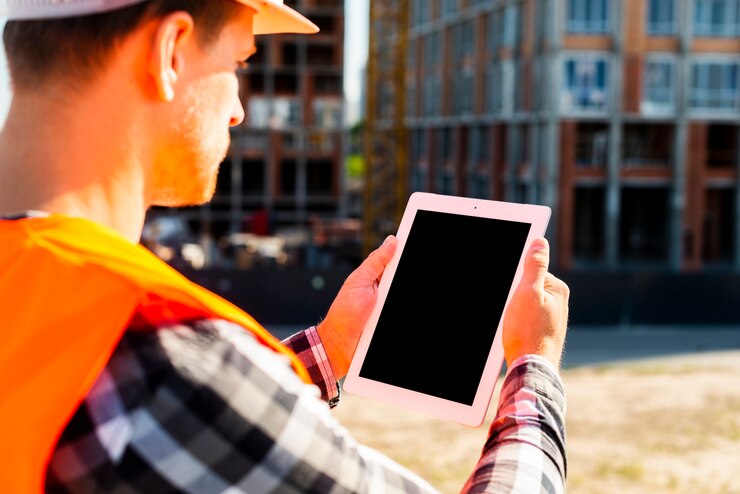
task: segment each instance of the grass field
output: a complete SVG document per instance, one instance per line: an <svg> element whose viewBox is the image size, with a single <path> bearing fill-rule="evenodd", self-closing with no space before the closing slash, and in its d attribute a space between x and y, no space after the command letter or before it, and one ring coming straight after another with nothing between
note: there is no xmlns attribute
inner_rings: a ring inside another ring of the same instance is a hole
<svg viewBox="0 0 740 494"><path fill-rule="evenodd" d="M567 429L568 475L566 491L570 494L666 494L670 493L723 494L740 492L740 365L740 351L695 354L572 368L562 371L568 400ZM458 494L477 460L499 396L496 390L485 426L474 430L346 394L341 405L335 411L339 419L358 440L381 451L422 476L446 494Z"/></svg>

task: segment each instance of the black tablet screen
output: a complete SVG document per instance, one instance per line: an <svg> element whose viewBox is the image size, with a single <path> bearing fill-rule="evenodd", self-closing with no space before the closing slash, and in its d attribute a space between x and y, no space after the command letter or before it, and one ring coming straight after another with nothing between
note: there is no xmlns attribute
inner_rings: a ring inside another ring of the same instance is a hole
<svg viewBox="0 0 740 494"><path fill-rule="evenodd" d="M420 210L416 214L359 375L365 378L468 405L472 405L518 265L531 225L527 223Z"/></svg>

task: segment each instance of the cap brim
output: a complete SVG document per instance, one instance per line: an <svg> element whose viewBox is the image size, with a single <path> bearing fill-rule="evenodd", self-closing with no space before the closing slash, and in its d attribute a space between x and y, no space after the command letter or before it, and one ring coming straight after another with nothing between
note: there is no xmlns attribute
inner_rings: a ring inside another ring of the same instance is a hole
<svg viewBox="0 0 740 494"><path fill-rule="evenodd" d="M236 0L242 3L253 8L257 11L254 18L253 25L253 34L257 35L270 34L287 33L310 34L316 33L320 30L316 25L301 14L291 8L286 6L281 3L277 3L264 0Z"/></svg>

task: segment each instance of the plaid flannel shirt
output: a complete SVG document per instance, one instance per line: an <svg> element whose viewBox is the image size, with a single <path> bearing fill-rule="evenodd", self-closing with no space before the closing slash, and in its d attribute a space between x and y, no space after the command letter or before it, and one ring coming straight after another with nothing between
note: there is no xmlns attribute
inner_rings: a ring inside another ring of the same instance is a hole
<svg viewBox="0 0 740 494"><path fill-rule="evenodd" d="M292 370L288 360L260 344L252 335L228 322L205 320L146 331L127 331L103 372L62 434L47 470L46 493L229 493L437 493L433 487L413 473L383 455L356 442L332 415L326 401L337 401L338 387L315 328L294 335L286 341L304 362L317 386L305 385ZM462 492L523 492L562 493L565 489L565 398L558 372L544 359L529 355L512 364L505 379L498 410L478 464Z"/></svg>

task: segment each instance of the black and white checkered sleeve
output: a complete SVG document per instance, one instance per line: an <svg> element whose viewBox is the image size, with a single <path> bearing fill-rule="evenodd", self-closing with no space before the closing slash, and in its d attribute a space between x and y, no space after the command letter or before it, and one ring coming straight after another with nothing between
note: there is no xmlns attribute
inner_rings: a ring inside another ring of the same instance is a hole
<svg viewBox="0 0 740 494"><path fill-rule="evenodd" d="M465 494L480 493L524 493L561 494L565 492L567 460L565 446L566 431L565 426L566 401L564 388L558 373L552 364L542 357L534 355L527 355L514 361L505 378L499 400L497 414L490 428L489 437L477 466L463 490Z"/></svg>
<svg viewBox="0 0 740 494"><path fill-rule="evenodd" d="M242 329L224 322L202 321L191 326L179 325L153 332L127 332L101 376L63 434L54 453L47 474L47 492L82 492L149 493L251 493L436 493L432 486L386 457L357 443L331 414L316 386L303 384L291 368L287 359L260 344Z"/></svg>

